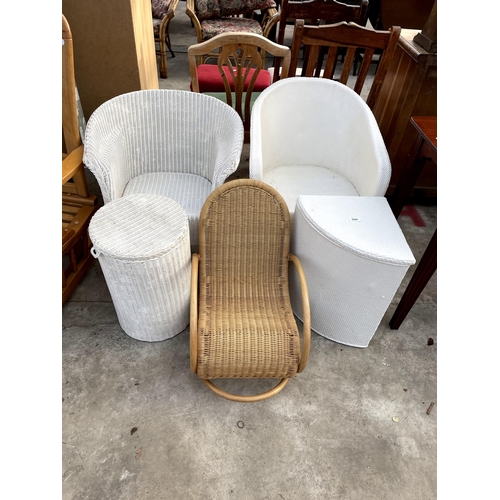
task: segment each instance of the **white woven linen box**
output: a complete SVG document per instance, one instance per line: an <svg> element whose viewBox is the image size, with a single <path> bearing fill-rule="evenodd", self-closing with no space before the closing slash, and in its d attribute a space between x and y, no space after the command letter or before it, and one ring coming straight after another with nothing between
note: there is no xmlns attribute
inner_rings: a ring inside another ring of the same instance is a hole
<svg viewBox="0 0 500 500"><path fill-rule="evenodd" d="M339 196L310 196L300 195L296 204L291 236L291 252L299 257L303 266L309 290L311 314L311 328L317 333L331 340L354 347L367 347L379 325L410 265L416 263L413 255L385 197ZM295 273L291 275L291 297L293 310L297 317L302 320L302 315L299 284Z"/></svg>
<svg viewBox="0 0 500 500"><path fill-rule="evenodd" d="M143 341L161 341L172 337L183 331L189 323L190 276L191 269L189 224L186 212L178 203L164 196L147 194L135 194L110 201L97 211L89 224L89 235L93 245L91 252L99 261L116 310L120 326L132 338Z"/></svg>

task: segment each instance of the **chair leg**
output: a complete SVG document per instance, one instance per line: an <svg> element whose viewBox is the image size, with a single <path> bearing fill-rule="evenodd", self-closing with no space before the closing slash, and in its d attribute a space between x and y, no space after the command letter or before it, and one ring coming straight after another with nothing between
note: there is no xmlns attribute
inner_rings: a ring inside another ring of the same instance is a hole
<svg viewBox="0 0 500 500"><path fill-rule="evenodd" d="M256 402L264 400L269 398L279 393L284 387L287 383L289 379L285 378L280 381L278 385L266 392L260 394L249 396L240 396L229 393L215 386L211 381L206 379L202 379L205 384L217 395L225 399L232 401L245 403L246 402Z"/></svg>
<svg viewBox="0 0 500 500"><path fill-rule="evenodd" d="M160 77L165 79L168 77L167 74L167 47L166 40L160 38L159 43L160 52L159 56L160 58L159 62L160 70Z"/></svg>
<svg viewBox="0 0 500 500"><path fill-rule="evenodd" d="M168 31L166 34L166 44L173 58L175 58L175 55L172 49L170 39Z"/></svg>

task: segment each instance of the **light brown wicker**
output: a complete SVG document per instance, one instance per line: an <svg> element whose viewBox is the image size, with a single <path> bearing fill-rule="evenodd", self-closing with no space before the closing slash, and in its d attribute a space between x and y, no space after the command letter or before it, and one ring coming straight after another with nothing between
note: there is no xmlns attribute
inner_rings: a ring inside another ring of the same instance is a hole
<svg viewBox="0 0 500 500"><path fill-rule="evenodd" d="M199 223L199 254L194 254L192 261L190 341L191 371L199 375L210 389L220 396L233 401L250 402L266 399L280 392L290 378L303 370L307 362L310 346L310 326L309 301L305 276L298 258L289 254L290 218L285 202L274 188L258 180L242 179L224 184L211 193L202 207ZM211 378L282 378L281 382L270 391L250 396L237 396L216 387L209 379ZM296 265L301 288L304 314L302 349L300 345L299 332L290 303L288 269L290 260Z"/></svg>

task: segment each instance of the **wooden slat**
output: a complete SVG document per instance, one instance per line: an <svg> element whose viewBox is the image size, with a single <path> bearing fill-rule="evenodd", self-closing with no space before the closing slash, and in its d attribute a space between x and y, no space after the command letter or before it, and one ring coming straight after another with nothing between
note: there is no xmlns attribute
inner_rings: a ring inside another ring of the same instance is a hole
<svg viewBox="0 0 500 500"><path fill-rule="evenodd" d="M355 48L349 47L346 54L344 58L344 62L339 82L346 85L350 74L351 68L355 58L356 50Z"/></svg>
<svg viewBox="0 0 500 500"><path fill-rule="evenodd" d="M362 89L372 61L374 53L374 49L366 49L364 53L361 57L362 57L362 62L359 70L354 89L355 93L361 94Z"/></svg>
<svg viewBox="0 0 500 500"><path fill-rule="evenodd" d="M329 49L326 63L323 77L325 78L332 79L333 77L337 62L338 56L338 47L330 47Z"/></svg>
<svg viewBox="0 0 500 500"><path fill-rule="evenodd" d="M91 195L88 197L84 198L77 195L69 194L67 193L62 195L62 202L67 205L73 205L80 206L84 205L91 206L96 205L97 201L96 195Z"/></svg>

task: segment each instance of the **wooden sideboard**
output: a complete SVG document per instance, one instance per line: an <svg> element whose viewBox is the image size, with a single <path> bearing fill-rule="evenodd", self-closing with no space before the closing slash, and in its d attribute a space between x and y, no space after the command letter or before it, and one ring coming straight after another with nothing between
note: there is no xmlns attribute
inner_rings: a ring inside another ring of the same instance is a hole
<svg viewBox="0 0 500 500"><path fill-rule="evenodd" d="M159 88L152 20L151 5L149 1L137 0L62 0L62 12L66 17L72 30L74 43L75 77L85 118L89 119L94 110L104 102L118 95L136 90L153 89Z"/></svg>
<svg viewBox="0 0 500 500"><path fill-rule="evenodd" d="M392 166L392 175L387 194L391 195L404 167L409 153L416 137L416 131L410 124L410 116L437 116L437 53L428 52L414 41L414 37L420 34L419 30L402 29L400 39L394 56L385 79L376 105L373 110L388 150ZM437 179L436 166L430 161L424 168L414 188L414 193L418 190L423 192L426 196L435 197L437 193Z"/></svg>

